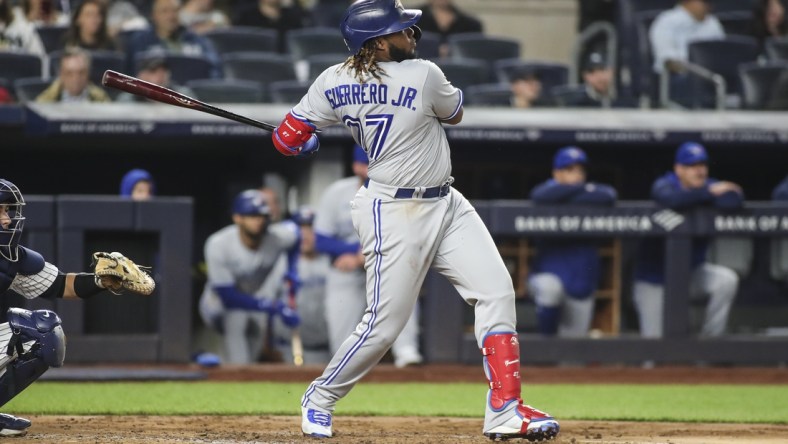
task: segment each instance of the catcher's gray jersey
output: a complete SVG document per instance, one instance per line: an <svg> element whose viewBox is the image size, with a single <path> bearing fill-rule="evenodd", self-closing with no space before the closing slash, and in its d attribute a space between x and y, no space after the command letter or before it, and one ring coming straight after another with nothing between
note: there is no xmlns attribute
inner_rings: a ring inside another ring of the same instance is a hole
<svg viewBox="0 0 788 444"><path fill-rule="evenodd" d="M374 181L397 187L420 186L436 186L446 183L451 173L450 150L439 120L453 118L462 106L462 92L449 83L440 69L433 62L417 59L399 62L383 62L378 64L385 72L382 83L370 76L364 83L358 82L347 68L336 65L327 69L316 79L303 99L291 110L295 116L307 119L320 128L338 122L347 126L356 142L364 148L369 158L369 178Z"/></svg>

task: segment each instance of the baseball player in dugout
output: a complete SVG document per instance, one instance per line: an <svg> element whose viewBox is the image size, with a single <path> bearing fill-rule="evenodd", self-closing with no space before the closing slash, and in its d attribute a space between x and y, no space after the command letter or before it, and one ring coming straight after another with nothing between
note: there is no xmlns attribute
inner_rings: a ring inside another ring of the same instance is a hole
<svg viewBox="0 0 788 444"><path fill-rule="evenodd" d="M364 315L366 304L366 273L364 269L365 258L362 253L359 238L354 228L348 203L352 201L358 190L367 179L369 161L366 152L359 144L353 147L353 176L336 181L328 187L321 198L315 224L318 250L327 254L332 258L332 267L329 273L327 283L327 311L329 342L332 353L336 353L341 345L354 330ZM423 359L418 349L418 305L414 304L414 309L404 328L392 345L395 366L400 368L408 366L421 364Z"/></svg>
<svg viewBox="0 0 788 444"><path fill-rule="evenodd" d="M660 205L672 210L682 211L705 206L712 206L722 210L734 210L742 207L744 198L741 187L733 182L716 180L708 177L708 156L705 148L698 143L688 142L681 145L676 152L673 171L667 173L655 181L651 190L652 198ZM701 332L702 336L721 336L725 331L730 310L738 288L739 278L735 271L725 266L706 262L707 239L693 239L691 260L692 271L690 283L690 298L709 297ZM633 294L636 309L639 315L641 336L651 338L662 338L663 328L664 285L664 243L654 239L648 239L641 242L636 266Z"/></svg>
<svg viewBox="0 0 788 444"><path fill-rule="evenodd" d="M301 322L298 314L277 297L287 270L286 254L293 249L298 250L299 232L297 226L290 221L274 224L270 222L270 208L264 193L258 189L250 189L240 193L233 199L232 216L233 223L212 234L205 242L204 253L207 269L207 281L198 307L204 323L222 335L226 362L236 364L246 364L256 362L266 340L267 325L278 315L288 327L295 327Z"/></svg>
<svg viewBox="0 0 788 444"><path fill-rule="evenodd" d="M149 296L155 288L155 284L148 274L130 260L119 253L108 253L98 252L93 254L94 273L63 273L54 265L48 262L37 252L20 245L25 219L23 215L25 202L20 190L10 181L0 178L0 294L7 296L13 293L20 295L27 299L42 298L54 301L58 299L86 299L107 290L117 294L126 290ZM4 323L0 323L0 377L0 406L4 405L35 381L50 367L62 367L65 358L66 342L61 320L55 312L48 310L29 310L14 307L7 310ZM0 413L0 436L18 436L26 433L31 424L29 420Z"/></svg>
<svg viewBox="0 0 788 444"><path fill-rule="evenodd" d="M534 241L537 252L528 283L529 292L535 301L538 327L541 333L548 336L581 337L588 335L593 315L594 301L593 294L598 286L600 270L599 246L596 241L585 239L553 239L545 238ZM540 184L531 191L531 198L535 205L612 206L615 202L618 193L611 187L586 181L585 165L589 162L586 153L579 148L571 146L560 149L554 157L552 174L553 178Z"/></svg>
<svg viewBox="0 0 788 444"><path fill-rule="evenodd" d="M489 385L482 432L492 438L553 439L559 432L559 423L549 415L523 403L521 398L520 349L516 324L514 289L508 272L492 238L473 206L452 185L450 151L443 124L455 125L463 119L463 92L449 83L440 68L431 62L414 58L421 30L416 26L422 11L404 9L398 0L358 0L348 7L339 28L352 55L344 62L328 68L318 76L303 99L293 107L271 136L275 149L287 156L313 155L319 147L316 129L341 122L369 157L368 178L351 201L351 216L365 258L367 307L361 322L340 347L322 374L310 384L302 398L302 432L312 437L331 437L335 405L381 359L408 322L429 266L446 277L475 312L475 335Z"/></svg>

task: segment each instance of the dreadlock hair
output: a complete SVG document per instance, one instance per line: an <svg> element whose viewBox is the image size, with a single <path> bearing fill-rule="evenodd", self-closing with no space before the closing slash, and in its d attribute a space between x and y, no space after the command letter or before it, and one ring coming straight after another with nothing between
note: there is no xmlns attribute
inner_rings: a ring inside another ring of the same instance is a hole
<svg viewBox="0 0 788 444"><path fill-rule="evenodd" d="M371 75L379 81L382 81L381 74L385 74L385 70L382 69L375 58L377 39L376 37L365 42L360 50L355 54L348 57L340 69L347 68L351 70L356 78L362 83L366 80L367 75Z"/></svg>

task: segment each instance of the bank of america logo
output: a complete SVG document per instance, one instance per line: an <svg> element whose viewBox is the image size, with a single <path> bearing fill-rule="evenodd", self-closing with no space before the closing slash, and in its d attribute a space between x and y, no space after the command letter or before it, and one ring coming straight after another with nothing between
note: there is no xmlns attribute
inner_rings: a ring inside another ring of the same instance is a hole
<svg viewBox="0 0 788 444"><path fill-rule="evenodd" d="M671 231L683 223L685 219L684 216L669 209L665 209L660 211L653 214L652 219L656 224L660 226L667 231Z"/></svg>

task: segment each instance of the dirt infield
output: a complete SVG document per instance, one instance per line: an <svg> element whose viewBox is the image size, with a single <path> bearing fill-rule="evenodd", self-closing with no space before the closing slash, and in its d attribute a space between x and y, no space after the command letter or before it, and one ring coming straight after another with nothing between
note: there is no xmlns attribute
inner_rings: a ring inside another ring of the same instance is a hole
<svg viewBox="0 0 788 444"><path fill-rule="evenodd" d="M198 416L174 417L140 416L32 416L33 425L27 436L8 441L15 443L303 443L315 443L314 439L303 438L300 433L299 418L291 416ZM667 443L674 444L721 444L726 443L775 444L788 442L788 425L770 425L562 421L562 431L555 443L568 444L590 443L601 444ZM542 384L559 383L654 383L788 384L788 370L777 368L661 368L646 370L630 367L544 368L523 368L524 383ZM486 443L491 441L481 435L482 419L421 417L336 417L335 424L336 437L328 442L358 444L401 444ZM481 369L474 366L446 366L436 365L400 370L381 364L366 377L365 381L385 382L398 381L483 381ZM273 381L307 382L319 374L320 368L297 369L281 365L260 365L248 367L225 367L206 371L208 380Z"/></svg>

